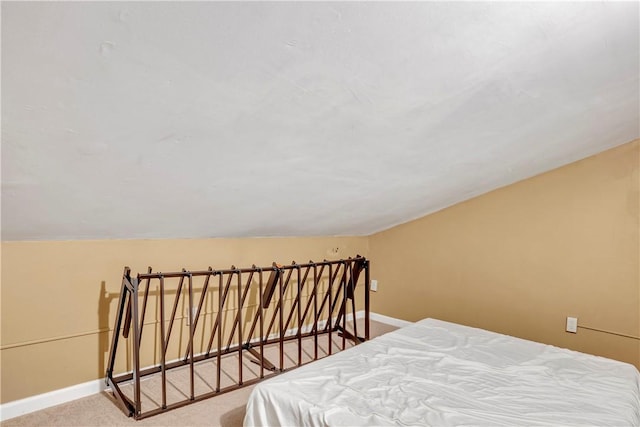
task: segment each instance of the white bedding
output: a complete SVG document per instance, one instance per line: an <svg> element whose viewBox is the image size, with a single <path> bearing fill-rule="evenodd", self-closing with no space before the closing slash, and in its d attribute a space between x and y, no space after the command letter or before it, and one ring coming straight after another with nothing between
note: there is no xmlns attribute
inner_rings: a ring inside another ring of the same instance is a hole
<svg viewBox="0 0 640 427"><path fill-rule="evenodd" d="M433 319L426 319L414 324L260 383L253 390L246 408L244 426L314 426L431 425L435 426L488 425L492 426L555 425L640 426L640 375L635 367L629 364Z"/></svg>

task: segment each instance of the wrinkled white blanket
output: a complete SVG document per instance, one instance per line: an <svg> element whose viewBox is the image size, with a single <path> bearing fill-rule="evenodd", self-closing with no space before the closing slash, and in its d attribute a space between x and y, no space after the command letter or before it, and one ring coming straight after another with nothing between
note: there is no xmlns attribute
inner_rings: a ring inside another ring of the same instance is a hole
<svg viewBox="0 0 640 427"><path fill-rule="evenodd" d="M257 385L249 398L244 426L371 426L376 425L433 426L485 425L490 426L557 425L640 426L640 375L635 367L629 364L433 319L426 319L352 348L273 378Z"/></svg>

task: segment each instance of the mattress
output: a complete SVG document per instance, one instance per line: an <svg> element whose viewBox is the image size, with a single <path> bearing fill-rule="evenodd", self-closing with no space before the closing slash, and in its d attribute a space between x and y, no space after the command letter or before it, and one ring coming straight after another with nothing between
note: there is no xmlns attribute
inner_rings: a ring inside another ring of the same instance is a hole
<svg viewBox="0 0 640 427"><path fill-rule="evenodd" d="M244 426L353 426L392 425L411 426L422 425L445 426L473 425L502 426L527 425L561 425L640 426L640 374L633 365L434 319L425 319L352 348L259 383L253 390L246 408Z"/></svg>

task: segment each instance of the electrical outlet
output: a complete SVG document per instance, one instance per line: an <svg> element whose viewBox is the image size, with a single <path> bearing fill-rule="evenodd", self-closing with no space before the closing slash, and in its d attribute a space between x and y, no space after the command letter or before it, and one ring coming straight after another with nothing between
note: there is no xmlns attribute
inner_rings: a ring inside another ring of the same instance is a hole
<svg viewBox="0 0 640 427"><path fill-rule="evenodd" d="M377 288L378 284L377 280L371 280L370 283L370 290L374 292L377 292Z"/></svg>
<svg viewBox="0 0 640 427"><path fill-rule="evenodd" d="M567 317L566 322L566 331L572 333L577 333L577 330L578 318L574 317Z"/></svg>

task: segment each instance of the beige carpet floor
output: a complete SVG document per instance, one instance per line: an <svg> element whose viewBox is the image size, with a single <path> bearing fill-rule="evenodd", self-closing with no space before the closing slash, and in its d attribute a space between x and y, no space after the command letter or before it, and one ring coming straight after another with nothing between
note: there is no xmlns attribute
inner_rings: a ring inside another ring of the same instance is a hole
<svg viewBox="0 0 640 427"><path fill-rule="evenodd" d="M220 426L224 427L241 426L245 413L245 405L254 386L248 386L243 388L138 421L128 418L116 405L111 393L105 392L5 421L0 423L0 427L49 426L162 426ZM372 338L396 329L395 327L371 320L371 328L370 333ZM146 385L150 391L145 393L142 389L148 404L152 404L157 401L157 397L152 395L152 390L156 389L151 379ZM180 390L185 386L177 378L170 386L181 394ZM297 357L297 349L292 346L291 351L287 353L287 358L291 361ZM257 367L249 362L242 365L247 367L247 372L256 371ZM342 339L334 339L334 343L341 345ZM307 357L311 353L305 348ZM334 345L334 350L340 348Z"/></svg>

